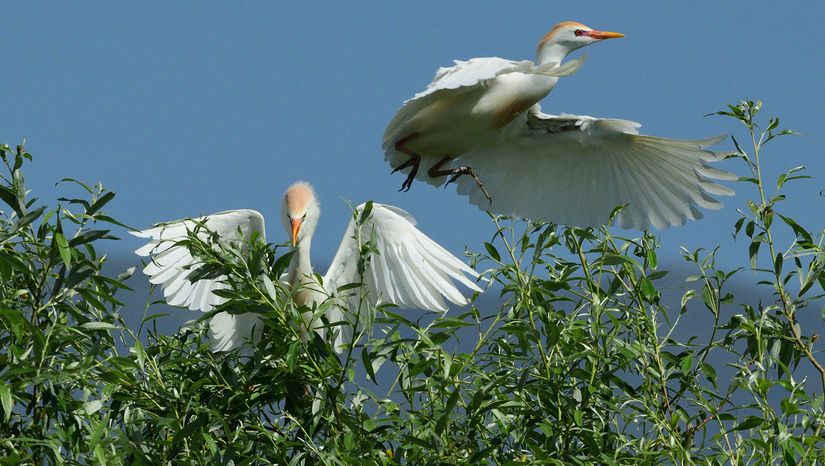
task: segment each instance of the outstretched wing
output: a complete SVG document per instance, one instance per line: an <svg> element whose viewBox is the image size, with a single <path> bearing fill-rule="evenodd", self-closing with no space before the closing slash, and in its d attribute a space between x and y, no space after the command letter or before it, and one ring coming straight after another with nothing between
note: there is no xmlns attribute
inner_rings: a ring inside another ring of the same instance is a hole
<svg viewBox="0 0 825 466"><path fill-rule="evenodd" d="M623 228L647 229L650 225L660 229L683 224L686 220L702 218L699 208L718 209L724 205L712 196L733 195L733 191L710 180L736 180L736 175L707 165L720 160L725 156L704 149L723 140L724 136L702 140L677 140L639 135L637 129L640 125L632 121L571 115L554 116L541 113L537 105L513 121L498 139L482 145L454 161L455 165L468 165L476 171L492 198L491 204L470 177L460 178L458 192L469 196L470 202L482 209L499 214L546 220L577 226L592 226L604 224L615 207L628 204L615 220Z"/></svg>
<svg viewBox="0 0 825 466"><path fill-rule="evenodd" d="M225 277L199 280L193 283L188 277L200 267L200 263L180 241L187 239L189 232L196 232L199 238L206 240L209 234L216 234L221 240L247 242L256 232L264 239L264 217L256 211L243 209L226 211L198 218L181 220L157 225L144 231L132 232L135 236L149 239L148 243L135 251L136 255L152 258L143 270L151 283L161 286L167 304L208 312L226 300L212 293L216 290L228 288L224 281ZM255 314L230 314L223 312L215 315L210 322L210 332L213 342L213 348L217 351L227 351L242 345L251 335L251 331L259 319Z"/></svg>
<svg viewBox="0 0 825 466"><path fill-rule="evenodd" d="M323 280L324 286L329 295L336 295L340 287L354 283L360 283L362 279L358 271L359 245L370 241L374 252L369 257L363 276L367 299L374 303L381 302L394 304L400 307L424 309L443 312L447 310L446 300L461 305L467 304L468 300L456 286L455 281L474 291L481 291L474 281L479 275L471 268L416 228L416 222L408 213L396 207L374 203L370 215L359 228L355 219L350 221L340 246ZM345 321L341 309L335 308L327 317L331 323ZM336 341L336 348L343 341L350 340L346 334L349 326L343 325ZM356 215L361 216L366 204L361 204L356 210ZM357 305L357 298L349 297L350 309Z"/></svg>

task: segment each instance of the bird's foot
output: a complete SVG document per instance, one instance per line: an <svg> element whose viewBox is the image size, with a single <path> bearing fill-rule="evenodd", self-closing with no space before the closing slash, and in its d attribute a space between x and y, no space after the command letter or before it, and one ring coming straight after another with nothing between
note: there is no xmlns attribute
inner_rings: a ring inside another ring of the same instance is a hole
<svg viewBox="0 0 825 466"><path fill-rule="evenodd" d="M406 147L406 143L419 135L416 131L399 140L395 144L395 148L396 150L409 156L410 158L404 163L395 168L391 173L394 173L405 168L413 167L399 190L405 192L409 191L415 178L421 162L421 158L417 153Z"/></svg>
<svg viewBox="0 0 825 466"><path fill-rule="evenodd" d="M482 192L487 199L489 203L492 203L492 199L481 180L474 170L470 167L465 166L461 166L450 170L449 171L450 179L445 183L445 188L451 183L455 182L460 176L464 175L468 175L472 177L478 187Z"/></svg>
<svg viewBox="0 0 825 466"><path fill-rule="evenodd" d="M403 192L409 191L413 182L415 178L420 165L420 157L416 155L412 155L406 162L393 169L391 173L394 173L409 167L413 167L399 190Z"/></svg>

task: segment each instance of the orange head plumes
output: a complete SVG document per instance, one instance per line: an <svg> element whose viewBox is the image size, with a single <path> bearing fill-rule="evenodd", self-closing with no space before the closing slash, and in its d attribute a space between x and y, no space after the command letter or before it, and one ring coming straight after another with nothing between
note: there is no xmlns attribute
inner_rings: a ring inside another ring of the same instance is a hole
<svg viewBox="0 0 825 466"><path fill-rule="evenodd" d="M612 38L619 38L625 35L615 32L595 30L581 23L573 21L565 21L557 24L546 34L542 38L539 42L537 49L538 63L546 63L552 61L559 63L572 51L595 42Z"/></svg>
<svg viewBox="0 0 825 466"><path fill-rule="evenodd" d="M573 29L590 30L590 28L581 23L573 21L564 21L556 24L542 37L538 44L538 49L541 49L546 43L552 39L561 31L569 29Z"/></svg>
<svg viewBox="0 0 825 466"><path fill-rule="evenodd" d="M306 229L305 224L310 223L313 229L318 217L318 206L312 186L306 182L300 181L291 185L284 194L282 210L284 211L285 224L287 231L291 234L293 247L297 244L302 228Z"/></svg>

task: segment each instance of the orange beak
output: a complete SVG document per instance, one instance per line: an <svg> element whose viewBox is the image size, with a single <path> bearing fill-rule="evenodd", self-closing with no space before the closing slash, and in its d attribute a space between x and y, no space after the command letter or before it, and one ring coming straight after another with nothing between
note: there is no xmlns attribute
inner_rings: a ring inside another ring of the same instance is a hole
<svg viewBox="0 0 825 466"><path fill-rule="evenodd" d="M620 38L624 37L624 34L616 32L607 31L591 30L584 34L595 39L600 40L615 38Z"/></svg>
<svg viewBox="0 0 825 466"><path fill-rule="evenodd" d="M297 243L297 239L302 223L302 218L296 219L290 219L292 232L292 246L295 247Z"/></svg>

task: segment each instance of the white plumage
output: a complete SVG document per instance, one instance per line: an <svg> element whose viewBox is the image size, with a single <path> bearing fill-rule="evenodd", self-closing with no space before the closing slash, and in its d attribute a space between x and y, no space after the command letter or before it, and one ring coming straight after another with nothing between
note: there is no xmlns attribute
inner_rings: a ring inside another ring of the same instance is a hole
<svg viewBox="0 0 825 466"><path fill-rule="evenodd" d="M298 182L288 189L283 200L283 223L297 247L283 281L302 288L292 296L297 304L318 305L331 297L351 310L357 307L357 290L339 292L340 287L361 281L358 270L359 242L356 236L360 232L361 244L370 241L377 252L371 255L364 274L364 289L367 299L374 303L385 302L408 308L418 308L442 312L447 310L447 301L461 305L468 302L454 282L459 283L474 291L482 291L473 281L479 274L415 227L416 222L408 213L396 207L374 203L369 218L358 228L355 219L350 221L340 245L321 283L314 278L309 257L312 236L320 214L320 209L310 185ZM196 222L203 222L206 229L197 230L202 239L212 231L223 241L248 242L254 233L264 236L264 217L254 210L231 210L196 219L187 219L164 224L133 234L151 241L135 251L138 255L152 258L143 270L153 284L161 285L168 304L207 312L226 301L211 292L227 287L222 277L191 282L188 276L200 266L185 245L177 243L186 239L189 231L194 231ZM214 351L228 351L258 338L262 327L258 315L221 312L211 318L210 327ZM349 343L351 313L337 305L330 307L326 314L327 321L336 329L336 350ZM322 334L321 322L306 322ZM356 208L356 215L360 216L366 204Z"/></svg>
<svg viewBox="0 0 825 466"><path fill-rule="evenodd" d="M567 22L556 25L539 43L536 63L486 57L457 62L453 67L439 69L431 85L404 104L385 130L383 144L386 159L395 170L409 174L401 188L408 191L414 178L438 186L457 179L459 194L467 195L472 204L495 213L581 226L602 225L616 206L627 204L616 220L623 228L666 228L703 216L699 208L718 209L723 205L712 196L733 195L733 191L710 180L735 180L735 175L707 166L725 157L705 149L723 138L685 141L638 135L638 122L571 115L552 116L542 113L537 103L551 91L561 77L577 71L582 59L561 63L572 50L606 39L623 36L618 33L596 31L579 23Z"/></svg>
<svg viewBox="0 0 825 466"><path fill-rule="evenodd" d="M500 138L478 147L459 157L455 163L472 166L479 174L492 196L492 203L485 198L472 179L464 177L458 180L458 193L468 195L471 203L481 208L502 214L530 218L543 218L570 225L598 225L606 222L611 211L618 205L628 204L615 218L620 227L644 229L651 225L659 229L681 225L687 220L699 219L703 215L698 208L719 209L724 205L712 196L733 195L733 190L709 181L713 179L736 180L735 175L707 166L724 157L703 148L718 143L723 137L692 141L684 141L639 135L636 129L641 125L632 121L571 115L554 116L543 114L537 104L533 109L519 116Z"/></svg>

